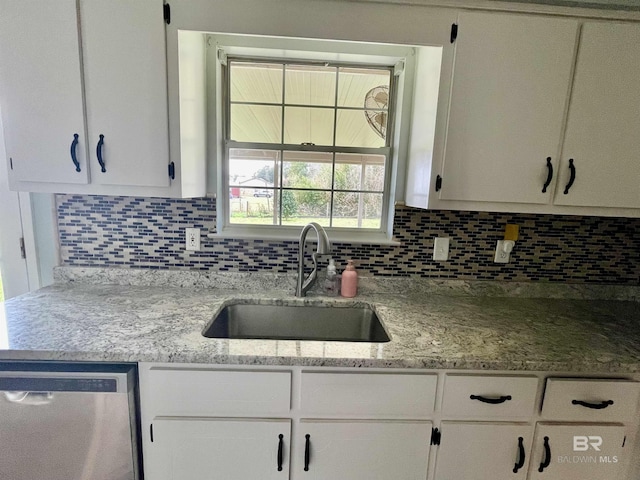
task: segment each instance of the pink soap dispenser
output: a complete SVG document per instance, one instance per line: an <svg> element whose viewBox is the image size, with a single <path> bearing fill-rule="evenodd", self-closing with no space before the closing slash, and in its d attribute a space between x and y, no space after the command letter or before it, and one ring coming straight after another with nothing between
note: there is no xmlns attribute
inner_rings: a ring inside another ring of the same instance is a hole
<svg viewBox="0 0 640 480"><path fill-rule="evenodd" d="M341 296L348 298L356 297L357 291L358 275L356 270L354 264L353 260L348 260L348 264L342 274L341 281Z"/></svg>

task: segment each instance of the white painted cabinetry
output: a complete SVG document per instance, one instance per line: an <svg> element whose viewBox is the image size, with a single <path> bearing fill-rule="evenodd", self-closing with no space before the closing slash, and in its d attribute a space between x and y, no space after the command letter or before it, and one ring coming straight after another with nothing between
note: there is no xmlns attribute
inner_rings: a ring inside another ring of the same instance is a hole
<svg viewBox="0 0 640 480"><path fill-rule="evenodd" d="M208 480L219 478L234 480L290 479L395 480L545 480L627 480L638 424L640 383L629 379L549 378L542 374L499 374L421 371L398 371L288 367L234 367L194 365L140 364L140 390L145 478L149 480Z"/></svg>
<svg viewBox="0 0 640 480"><path fill-rule="evenodd" d="M6 145L10 187L14 190L46 192L159 196L195 196L204 194L204 183L199 186L185 182L179 157L169 158L166 42L162 0L131 1L127 0L62 0L58 2L43 0L0 0L0 102ZM204 157L200 164L190 166L204 171ZM175 174L170 179L170 164Z"/></svg>
<svg viewBox="0 0 640 480"><path fill-rule="evenodd" d="M578 21L525 15L507 15L491 13L463 12L458 19L459 36L456 40L455 63L450 102L446 147L442 171L441 199L486 202L549 203L551 189L542 190L547 176L547 157L557 169L557 154L560 143L565 104L571 80L571 69L578 29Z"/></svg>
<svg viewBox="0 0 640 480"><path fill-rule="evenodd" d="M432 417L436 395L437 376L432 374L301 371L299 413L302 417L296 428L296 456L292 459L294 478L316 479L339 478L358 480L385 479L409 480L427 478L432 422L424 420ZM327 418L320 420L314 418L318 416Z"/></svg>
<svg viewBox="0 0 640 480"><path fill-rule="evenodd" d="M442 406L441 441L437 452L435 478L439 480L473 479L478 480L526 479L534 428L532 423L537 397L539 380L536 376L479 375L457 374L445 374Z"/></svg>
<svg viewBox="0 0 640 480"><path fill-rule="evenodd" d="M187 478L194 480L221 478L232 480L293 479L316 479L339 478L347 480L423 480L427 477L432 426L431 418L435 398L437 378L435 374L363 373L306 371L268 370L237 370L190 366L179 368L163 365L141 364L140 379L145 476L148 480L176 480Z"/></svg>
<svg viewBox="0 0 640 480"><path fill-rule="evenodd" d="M439 480L458 480L462 479L485 480L497 480L526 479L533 432L533 426L529 424L520 424L473 422L456 422L444 421L442 427L443 442L438 448L435 478Z"/></svg>
<svg viewBox="0 0 640 480"><path fill-rule="evenodd" d="M538 384L538 378L534 376L509 376L501 375L481 376L448 374L445 378L445 383L442 406L442 413L445 418L463 419L467 418L480 419L493 419L526 421L530 419L535 409Z"/></svg>
<svg viewBox="0 0 640 480"><path fill-rule="evenodd" d="M627 444L627 435L632 436L637 425L638 398L640 387L638 382L616 379L607 380L597 379L551 378L546 380L543 399L537 400L536 378L524 376L481 376L448 374L445 378L440 442L436 459L435 480L461 479L486 480L492 479L609 480L615 478L627 478L624 473L631 456L631 446ZM535 411L531 407L542 400L542 411ZM460 408L468 397L466 408ZM480 396L469 392L481 392ZM458 417L470 420L459 421Z"/></svg>
<svg viewBox="0 0 640 480"><path fill-rule="evenodd" d="M293 478L315 480L335 479L364 480L411 480L426 479L427 473L432 423L428 422L368 421L302 420L299 425L296 444L298 454L293 463Z"/></svg>
<svg viewBox="0 0 640 480"><path fill-rule="evenodd" d="M407 197L410 205L423 208L619 216L640 216L640 166L636 160L640 147L637 131L640 127L640 95L636 86L640 68L637 46L640 42L640 24L558 17L480 12L463 12L459 16L449 105L439 105L448 110L444 157L433 162L428 195L420 196L409 190Z"/></svg>
<svg viewBox="0 0 640 480"><path fill-rule="evenodd" d="M145 478L159 480L198 480L213 479L236 480L283 480L289 478L290 419L231 419L209 418L158 418L153 421L154 441L149 451L153 452L153 461L145 462Z"/></svg>
<svg viewBox="0 0 640 480"><path fill-rule="evenodd" d="M170 180L167 169L169 161L166 61L165 39L162 0L145 1L115 0L80 0L80 15L89 153L91 164L91 181L96 184L168 187ZM102 157L105 168L101 168L97 154Z"/></svg>
<svg viewBox="0 0 640 480"><path fill-rule="evenodd" d="M76 0L1 0L0 8L0 99L10 183L13 188L20 182L32 182L42 184L88 184L87 145L84 123L83 97L76 4ZM78 166L73 163L72 152L76 155Z"/></svg>
<svg viewBox="0 0 640 480"><path fill-rule="evenodd" d="M625 458L623 454L623 448L625 444L625 429L624 425L577 424L563 425L539 423L536 427L533 452L530 460L528 479L533 480L565 480L569 479L590 480L611 480L625 477L621 476L624 466Z"/></svg>
<svg viewBox="0 0 640 480"><path fill-rule="evenodd" d="M640 55L637 50L640 43L640 26L635 24L605 23L587 22L582 27L561 163L554 203L559 205L593 207L640 208L640 134L640 90L637 85L640 74ZM571 159L575 170L575 181L565 195L565 188L571 179L569 165Z"/></svg>

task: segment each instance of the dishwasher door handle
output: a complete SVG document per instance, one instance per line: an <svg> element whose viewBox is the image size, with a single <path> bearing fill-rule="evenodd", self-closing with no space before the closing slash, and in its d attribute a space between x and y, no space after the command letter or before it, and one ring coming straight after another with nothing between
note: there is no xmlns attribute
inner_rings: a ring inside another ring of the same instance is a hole
<svg viewBox="0 0 640 480"><path fill-rule="evenodd" d="M54 396L53 392L38 392L16 391L4 391L3 393L6 400L11 403L36 406L49 404L53 402Z"/></svg>

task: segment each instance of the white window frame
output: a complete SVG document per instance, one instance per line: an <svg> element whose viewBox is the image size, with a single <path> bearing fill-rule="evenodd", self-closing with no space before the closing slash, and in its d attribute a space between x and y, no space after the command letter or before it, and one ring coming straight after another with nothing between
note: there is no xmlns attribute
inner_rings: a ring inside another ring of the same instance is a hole
<svg viewBox="0 0 640 480"><path fill-rule="evenodd" d="M225 139L225 123L227 117L223 111L228 102L224 95L222 72L228 57L268 58L286 62L305 61L323 61L353 65L393 67L396 87L394 116L388 119L393 128L389 130L393 137L390 142L394 147L388 150L385 178L385 197L380 230L351 228L327 228L331 241L340 242L395 245L400 243L392 238L394 207L397 198L403 198L404 192L398 190L403 188L407 153L414 71L415 47L406 45L391 45L367 43L252 36L246 35L208 34L206 40L208 130L209 138L215 141L209 143L209 165L215 165L215 169L209 173L208 185L215 185L217 220L215 237L246 239L285 240L297 240L302 226L294 226L231 224L227 222L229 215L229 198L228 172L224 158L227 145ZM358 149L358 153L375 150L380 153L379 149ZM347 153L350 148L339 149Z"/></svg>
<svg viewBox="0 0 640 480"><path fill-rule="evenodd" d="M330 106L286 104L283 97L281 103L272 105L282 108L282 122L281 143L267 143L230 140L231 104L238 104L225 97L225 145L223 158L224 166L228 167L231 149L265 150L281 152L281 156L274 168L274 174L280 181L274 188L274 198L282 191L299 191L299 188L286 187L281 184L286 152L320 152L333 154L332 166L337 164L336 155L343 154L355 154L384 156L384 175L382 195L381 223L379 228L351 227L353 228L327 226L323 227L332 235L339 231L352 235L357 235L363 232L374 235L386 234L385 220L388 216L390 199L388 195L392 162L393 123L395 111L395 97L397 78L394 74L393 65L374 65L325 62L325 66L336 67L376 69L389 72L389 94L387 132L384 147L347 147L331 145L284 144L285 107L298 107L320 108L333 111L334 117L333 133L335 137L338 126L335 122L338 110L349 110L364 111L360 108L350 107L341 107L337 105L338 86L336 83L336 104ZM225 227L254 227L261 230L273 227L289 229L296 233L304 226L231 224L230 197L227 195L221 195L218 202L223 205ZM228 59L227 64L231 62L263 63L289 65L317 65L319 62L292 61L283 59L234 57ZM334 207L333 193L339 192L380 194L379 191L367 191L363 189L343 190L334 188L333 182L330 188L313 188L307 190L325 192L331 194L330 204ZM230 69L226 66L224 78L224 88L227 95L230 87ZM222 179L224 191L228 192L232 186L227 175ZM281 219L282 202L278 202L279 211L274 212L274 219ZM329 220L333 220L333 208L331 208ZM362 162L363 174L366 164Z"/></svg>

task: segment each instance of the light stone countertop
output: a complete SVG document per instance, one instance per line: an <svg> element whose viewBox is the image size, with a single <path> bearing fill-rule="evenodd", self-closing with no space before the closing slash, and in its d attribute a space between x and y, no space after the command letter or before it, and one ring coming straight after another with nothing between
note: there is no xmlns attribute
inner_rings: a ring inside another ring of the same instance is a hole
<svg viewBox="0 0 640 480"><path fill-rule="evenodd" d="M413 291L402 294L384 292L359 295L355 301L372 303L392 339L387 343L251 340L223 340L204 338L201 332L223 305L232 298L255 299L264 303L303 302L282 291L269 291L248 295L225 289L129 285L104 285L73 281L58 284L4 302L4 319L0 315L0 359L150 362L186 362L220 364L414 368L478 369L605 373L640 373L640 304L633 301L439 295ZM344 303L350 300L308 296L306 303Z"/></svg>

